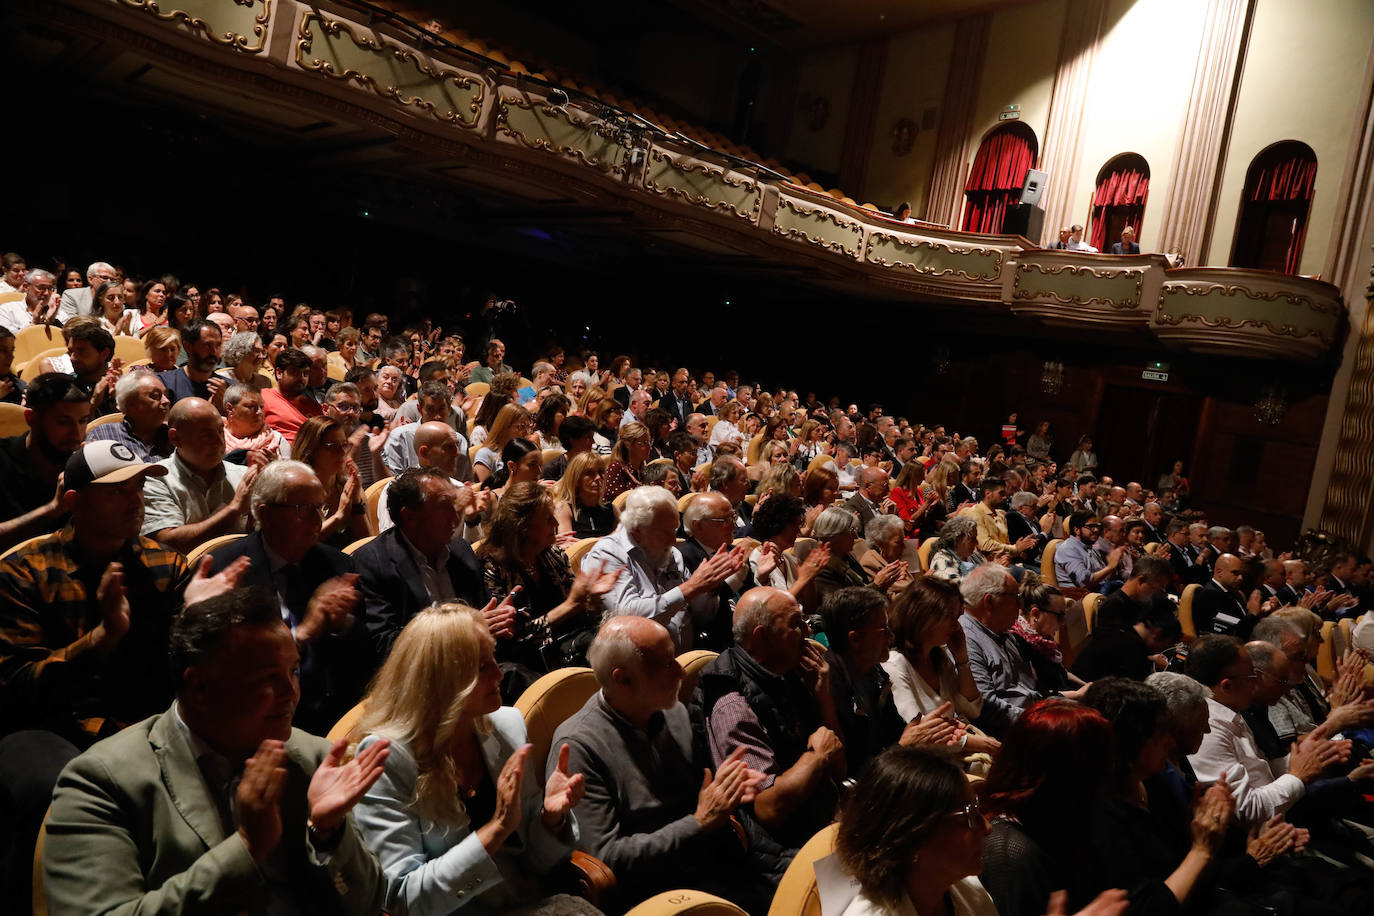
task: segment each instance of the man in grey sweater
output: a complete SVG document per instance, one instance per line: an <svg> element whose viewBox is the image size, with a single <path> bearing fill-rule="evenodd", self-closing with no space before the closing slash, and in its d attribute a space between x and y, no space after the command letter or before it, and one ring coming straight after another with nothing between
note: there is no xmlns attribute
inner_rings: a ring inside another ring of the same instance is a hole
<svg viewBox="0 0 1374 916"><path fill-rule="evenodd" d="M570 746L569 771L583 774L587 792L575 810L580 830L579 846L615 871L619 898L627 904L673 888L688 887L724 896L752 912L765 913L774 888L741 866L744 858L731 823L731 814L739 805L751 802L762 774L746 768L742 749L725 761L713 776L706 757L695 749L688 710L678 699L683 676L668 629L651 619L624 615L606 620L587 654L602 689L557 729L551 747ZM547 765L557 766L557 749Z"/></svg>

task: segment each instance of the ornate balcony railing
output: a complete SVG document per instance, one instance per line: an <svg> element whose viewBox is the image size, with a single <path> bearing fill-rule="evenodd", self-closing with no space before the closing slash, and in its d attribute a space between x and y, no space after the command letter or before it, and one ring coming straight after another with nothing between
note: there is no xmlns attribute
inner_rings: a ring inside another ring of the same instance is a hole
<svg viewBox="0 0 1374 916"><path fill-rule="evenodd" d="M966 233L927 224L899 222L831 194L801 186L772 169L708 147L585 95L560 98L546 82L450 48L432 46L386 19L374 20L355 4L272 0L51 0L32 4L36 14L78 31L97 22L104 33L123 31L187 53L201 69L258 76L240 83L246 93L258 85L290 87L297 105L315 99L336 111L364 111L421 145L430 137L440 151L462 147L466 167L503 173L595 203L617 205L646 227L689 232L760 257L799 264L819 279L923 300L1000 309L1050 325L1149 333L1163 345L1206 353L1306 361L1324 360L1337 351L1349 321L1338 290L1327 282L1266 272L1205 267L1171 270L1162 255L1108 256L1038 249L1023 237Z"/></svg>

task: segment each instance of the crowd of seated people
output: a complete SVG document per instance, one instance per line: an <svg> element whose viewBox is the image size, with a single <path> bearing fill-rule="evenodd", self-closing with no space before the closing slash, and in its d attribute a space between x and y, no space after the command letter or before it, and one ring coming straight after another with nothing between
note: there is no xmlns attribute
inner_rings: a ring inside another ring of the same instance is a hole
<svg viewBox="0 0 1374 916"><path fill-rule="evenodd" d="M1360 638L1374 628L1374 563L1340 548L1274 554L1260 530L1215 526L1194 509L1180 466L1162 493L1103 477L1089 438L1059 465L1047 424L1037 427L1031 451L869 412L684 370L544 353L519 377L500 338L483 342L480 364L464 364L465 341L420 321L395 335L386 316L287 308L163 279L127 286L120 270L100 262L61 295L32 270L7 271L0 316L29 315L0 346L60 322L67 357L47 356L14 380L28 430L0 442L0 835L6 912L27 908L35 839L45 824L42 888L55 914L135 909L378 913L617 912L674 887L709 891L762 914L803 845L836 822L838 861L852 879L844 913L1368 912L1374 904L1373 703L1358 648L1318 670L1324 632L1344 620ZM598 687L535 757L517 701L543 674L585 667ZM616 884L594 903L567 895L566 867L574 851L599 858ZM116 339L142 336L147 360L117 360Z"/></svg>

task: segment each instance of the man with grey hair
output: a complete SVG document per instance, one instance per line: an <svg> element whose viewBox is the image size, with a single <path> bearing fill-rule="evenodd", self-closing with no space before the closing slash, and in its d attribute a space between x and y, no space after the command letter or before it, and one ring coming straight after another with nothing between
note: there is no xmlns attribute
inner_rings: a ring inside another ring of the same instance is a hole
<svg viewBox="0 0 1374 916"><path fill-rule="evenodd" d="M267 588L274 593L300 652L300 698L293 724L314 734L324 734L361 698L371 666L371 654L364 627L353 616L360 600L352 558L335 548L321 542L321 524L327 500L324 487L310 466L296 460L277 460L262 468L252 489L250 505L257 530L211 552L212 569L217 571L246 556L250 564L239 584Z"/></svg>
<svg viewBox="0 0 1374 916"><path fill-rule="evenodd" d="M806 640L810 633L795 597L782 589L756 588L742 596L735 610L733 626L736 643L702 668L698 702L706 717L706 732L713 760L721 767L743 748L743 760L752 769L764 774L752 806L738 812L749 840L748 863L775 884L800 846L834 817L838 796L838 781L846 776L847 758L841 737L842 729L829 683L831 674L824 652Z"/></svg>
<svg viewBox="0 0 1374 916"><path fill-rule="evenodd" d="M1019 597L1017 584L1006 568L995 563L986 563L975 568L966 575L959 586L966 610L959 620L967 645L972 674L984 701L977 725L997 738L1032 705L1043 697L1037 686L1034 669L1008 634L1019 614Z"/></svg>
<svg viewBox="0 0 1374 916"><path fill-rule="evenodd" d="M221 332L222 338L226 340L237 332L237 324L234 318L226 312L212 312L206 316L206 320L218 327Z"/></svg>
<svg viewBox="0 0 1374 916"><path fill-rule="evenodd" d="M688 709L678 700L684 673L676 659L673 638L661 624L642 617L623 616L606 619L587 653L601 690L558 727L552 739L549 768L556 767L562 747L569 747L568 769L583 775L587 790L575 810L580 833L577 844L613 869L622 899L640 900L680 885L680 874L691 873L694 887L731 899L753 912L764 912L773 889L744 865L744 852L730 827L732 811L751 802L764 774L746 766L744 746L736 748L711 775L712 762L695 739Z"/></svg>
<svg viewBox="0 0 1374 916"><path fill-rule="evenodd" d="M1141 517L1146 526L1145 533L1145 543L1158 543L1164 540L1165 534L1164 527L1164 511L1158 502L1148 502L1144 504Z"/></svg>
<svg viewBox="0 0 1374 916"><path fill-rule="evenodd" d="M55 279L53 273L40 269L31 269L24 276L22 297L0 304L0 325L16 333L34 324L46 324L51 323L58 309L59 299L54 291Z"/></svg>
<svg viewBox="0 0 1374 916"><path fill-rule="evenodd" d="M63 291L57 313L57 320L64 324L73 317L90 315L93 310L92 298L94 289L102 283L115 280L118 274L113 266L105 262L98 261L91 264L86 271L87 286Z"/></svg>
<svg viewBox="0 0 1374 916"><path fill-rule="evenodd" d="M698 443L697 456L695 463L697 467L711 464L714 454L714 448L709 444L710 432L709 424L704 414L697 412L690 412L687 417L685 424L686 431L695 437Z"/></svg>
<svg viewBox="0 0 1374 916"><path fill-rule="evenodd" d="M118 423L111 422L88 428L86 441L112 440L125 445L142 461L151 463L171 456L173 449L166 422L170 406L164 386L156 374L145 369L135 369L120 377L115 386L115 403L124 418Z"/></svg>
<svg viewBox="0 0 1374 916"><path fill-rule="evenodd" d="M721 493L709 491L695 495L683 513L683 526L687 535L678 548L687 571L693 573L723 547L730 545L736 520L728 499ZM715 591L721 602L721 612L717 613L708 629L697 633L697 647L719 651L731 645L730 614L726 613L744 592L755 586L749 563L743 563L737 571L724 579Z"/></svg>
<svg viewBox="0 0 1374 916"><path fill-rule="evenodd" d="M184 554L210 538L247 531L250 495L261 464L252 468L225 462L224 422L218 411L206 400L189 396L178 401L169 414L169 435L176 452L158 463L168 470L165 475L148 479L144 485L145 515L142 534Z"/></svg>
<svg viewBox="0 0 1374 916"><path fill-rule="evenodd" d="M615 586L603 597L603 606L611 611L654 619L668 628L679 652L692 648L695 631L706 629L721 610L717 588L743 565L748 554L748 544L732 549L725 543L689 575L675 543L679 520L676 500L666 488L645 486L631 490L621 514L619 526L611 534L599 540L583 560L583 567L599 565L606 570L621 570Z"/></svg>
<svg viewBox="0 0 1374 916"><path fill-rule="evenodd" d="M1210 697L1210 690L1187 675L1173 672L1157 672L1146 678L1145 683L1158 691L1165 701L1166 709L1164 726L1174 737L1175 748L1166 766L1163 776L1165 782L1190 792L1197 779L1187 758L1197 752L1209 730L1209 708L1206 700Z"/></svg>
<svg viewBox="0 0 1374 916"><path fill-rule="evenodd" d="M1035 542L1021 554L1020 559L1023 565L1035 566L1039 565L1044 546L1048 541L1050 531L1054 530L1057 519L1053 506L1039 519L1036 514L1040 501L1034 492L1023 489L1013 494L1009 499L1010 511L1006 512L1007 535L1010 543L1017 543L1028 537Z"/></svg>
<svg viewBox="0 0 1374 916"><path fill-rule="evenodd" d="M628 396L628 406L620 423L621 430L631 423L643 423L648 412L651 401L650 391L640 388ZM632 372L640 371L632 368Z"/></svg>
<svg viewBox="0 0 1374 916"><path fill-rule="evenodd" d="M1208 540L1212 548L1218 555L1233 552L1234 534L1231 529L1223 526L1212 526L1207 530Z"/></svg>

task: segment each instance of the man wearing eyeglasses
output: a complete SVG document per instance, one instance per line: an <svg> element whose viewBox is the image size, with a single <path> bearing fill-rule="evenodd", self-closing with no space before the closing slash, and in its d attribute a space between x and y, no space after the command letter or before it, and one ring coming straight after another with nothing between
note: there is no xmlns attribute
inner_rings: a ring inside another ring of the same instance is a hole
<svg viewBox="0 0 1374 916"><path fill-rule="evenodd" d="M259 469L225 462L224 420L207 400L192 397L179 400L168 415L169 439L175 450L172 456L157 463L168 470L164 476L150 478L144 485L145 514L142 534L184 554L212 537L245 532L249 529L249 497ZM259 453L259 465L265 462L266 455Z"/></svg>
<svg viewBox="0 0 1374 916"><path fill-rule="evenodd" d="M1060 544L1055 553L1055 574L1059 586L1095 589L1104 580L1115 575L1125 549L1124 545L1114 549L1105 557L1093 547L1103 527L1095 514L1081 509L1070 516L1068 524L1071 537Z"/></svg>
<svg viewBox="0 0 1374 916"><path fill-rule="evenodd" d="M300 701L294 716L295 726L322 735L360 699L370 667L370 653L363 628L354 618L360 599L352 558L335 548L320 542L322 521L327 513L325 489L312 469L301 461L277 460L262 468L251 492L250 509L259 529L210 553L216 571L245 556L251 563L240 584L270 588L278 598L282 619L289 627L301 654Z"/></svg>

